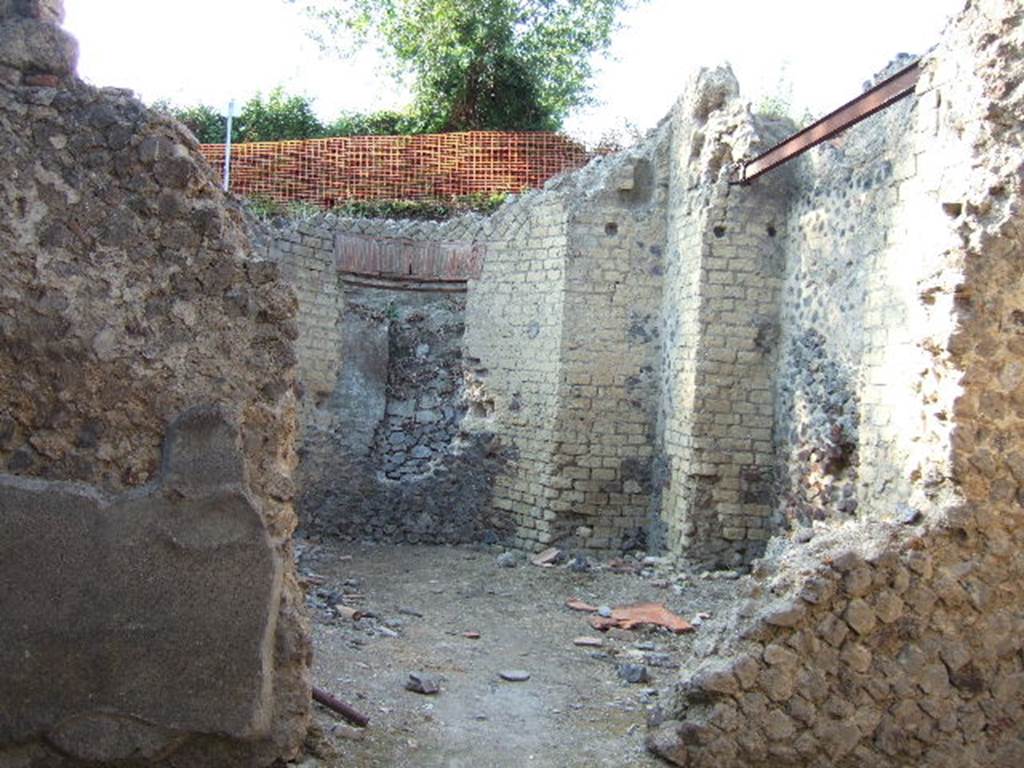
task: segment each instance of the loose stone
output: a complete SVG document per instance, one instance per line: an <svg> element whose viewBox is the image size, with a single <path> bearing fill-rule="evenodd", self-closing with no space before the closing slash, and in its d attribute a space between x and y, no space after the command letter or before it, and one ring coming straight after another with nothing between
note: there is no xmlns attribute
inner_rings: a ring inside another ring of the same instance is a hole
<svg viewBox="0 0 1024 768"><path fill-rule="evenodd" d="M648 682L649 678L647 667L641 664L629 663L625 663L618 666L617 671L620 678L631 684L638 684Z"/></svg>
<svg viewBox="0 0 1024 768"><path fill-rule="evenodd" d="M499 672L499 676L504 680L510 682L524 682L530 679L531 675L528 671L522 670L506 670Z"/></svg>
<svg viewBox="0 0 1024 768"><path fill-rule="evenodd" d="M436 694L440 692L440 681L437 676L420 672L411 672L405 685L406 689L418 693L428 695Z"/></svg>

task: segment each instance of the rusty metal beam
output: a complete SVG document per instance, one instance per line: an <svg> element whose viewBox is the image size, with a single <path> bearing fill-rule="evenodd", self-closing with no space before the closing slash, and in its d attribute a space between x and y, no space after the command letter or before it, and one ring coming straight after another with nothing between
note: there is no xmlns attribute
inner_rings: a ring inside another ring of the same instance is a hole
<svg viewBox="0 0 1024 768"><path fill-rule="evenodd" d="M913 92L920 75L919 63L915 62L829 114L753 159L745 162L730 182L737 184L744 184L821 143L901 99Z"/></svg>
<svg viewBox="0 0 1024 768"><path fill-rule="evenodd" d="M336 712L350 722L360 727L366 727L369 723L369 718L356 710L349 704L337 698L330 693L314 686L312 689L312 696L314 700Z"/></svg>

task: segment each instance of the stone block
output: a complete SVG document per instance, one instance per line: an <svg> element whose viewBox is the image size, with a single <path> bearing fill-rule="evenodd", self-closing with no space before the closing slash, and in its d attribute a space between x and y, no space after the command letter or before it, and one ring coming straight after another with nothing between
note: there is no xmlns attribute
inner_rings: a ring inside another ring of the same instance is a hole
<svg viewBox="0 0 1024 768"><path fill-rule="evenodd" d="M0 711L0 744L48 738L67 753L84 760L118 760L156 752L183 733L218 734L248 740L267 734L270 727L274 631L281 585L281 566L257 507L241 481L237 428L221 409L210 407L190 410L172 425L165 446L165 475L144 490L110 497L89 486L0 475L0 524L6 533L0 542L0 613L0 670L6 705Z"/></svg>
<svg viewBox="0 0 1024 768"><path fill-rule="evenodd" d="M78 44L72 37L55 24L28 18L6 19L0 26L0 63L24 72L66 76L73 72L78 56Z"/></svg>

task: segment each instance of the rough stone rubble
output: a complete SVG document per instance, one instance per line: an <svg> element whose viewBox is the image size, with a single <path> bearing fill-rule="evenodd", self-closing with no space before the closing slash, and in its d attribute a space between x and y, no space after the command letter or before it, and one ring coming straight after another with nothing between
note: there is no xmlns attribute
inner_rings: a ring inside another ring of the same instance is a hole
<svg viewBox="0 0 1024 768"><path fill-rule="evenodd" d="M187 130L151 112L125 91L89 88L74 76L76 45L60 28L61 3L56 0L3 0L0 11L0 251L4 253L4 278L0 284L0 470L4 473L0 520L11 536L0 538L0 689L0 766L53 765L146 758L159 765L266 764L299 751L309 718L309 633L291 559L296 428L294 382L295 299L273 263L251 259L240 209L222 196ZM185 459L162 450L169 425L187 411L215 407L227 428L192 431ZM206 489L203 478L217 467L229 473ZM79 664L67 663L60 649L83 655ZM226 433L230 452L214 450ZM159 650L172 637L180 641L174 650ZM220 658L218 675L205 667Z"/></svg>

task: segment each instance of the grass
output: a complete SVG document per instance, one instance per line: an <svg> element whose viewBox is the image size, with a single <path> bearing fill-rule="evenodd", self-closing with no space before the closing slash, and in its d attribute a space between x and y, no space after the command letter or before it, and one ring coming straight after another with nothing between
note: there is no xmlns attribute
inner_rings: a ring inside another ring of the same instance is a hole
<svg viewBox="0 0 1024 768"><path fill-rule="evenodd" d="M508 197L508 193L478 193L441 200L356 200L344 202L328 210L334 214L347 217L428 220L444 220L471 212L490 213L497 209ZM296 201L282 203L264 196L252 196L247 198L247 204L250 211L259 218L306 218L325 212L323 208L308 202Z"/></svg>

